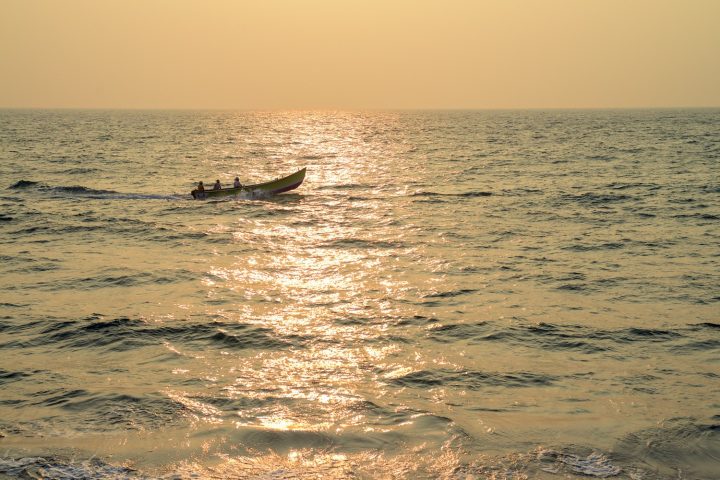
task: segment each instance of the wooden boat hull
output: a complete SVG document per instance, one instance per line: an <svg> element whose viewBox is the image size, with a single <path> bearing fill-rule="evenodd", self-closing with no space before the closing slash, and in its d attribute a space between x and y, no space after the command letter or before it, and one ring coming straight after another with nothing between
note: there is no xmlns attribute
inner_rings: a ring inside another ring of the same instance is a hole
<svg viewBox="0 0 720 480"><path fill-rule="evenodd" d="M217 190L207 189L203 192L198 192L197 189L191 191L191 195L196 199L202 199L219 197L237 195L243 192L258 195L272 195L292 190L297 188L303 183L305 176L306 168L304 168L288 176L267 182L253 185L244 185L238 188L225 188Z"/></svg>

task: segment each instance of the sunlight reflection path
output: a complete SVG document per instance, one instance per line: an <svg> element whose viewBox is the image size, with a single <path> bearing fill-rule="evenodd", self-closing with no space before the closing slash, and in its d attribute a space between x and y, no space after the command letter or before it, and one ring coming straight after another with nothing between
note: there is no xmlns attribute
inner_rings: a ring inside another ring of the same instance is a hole
<svg viewBox="0 0 720 480"><path fill-rule="evenodd" d="M420 229L399 202L408 189L404 181L398 183L392 162L377 160L398 155L409 147L402 142L377 141L378 128L391 132L398 116L388 113L386 125L366 121L362 115L346 115L343 122L305 114L296 116L297 123L267 130L278 138L263 140L268 158L301 158L308 163L307 194L291 202L269 200L253 204L252 216L225 217L207 231L230 241L235 253L229 256L216 249L203 279L209 314L225 323L252 326L252 334L270 346L258 349L251 344L241 349L229 349L205 356L200 363L183 371L185 376L206 378L204 386L170 393L197 417L196 429L221 421L225 440L249 448L263 446L297 455L294 445L303 444L326 448L342 444L346 448L365 448L394 442L393 438L411 438L410 432L423 432L439 441L445 434L447 421L432 418L385 397L388 372L406 371L405 341L392 335L392 329L397 323L423 315L416 303L434 289L443 268L422 244L409 247L404 238ZM356 199L348 185L369 185L372 196ZM322 168L313 168L313 161L322 160ZM237 344L240 333L232 337Z"/></svg>

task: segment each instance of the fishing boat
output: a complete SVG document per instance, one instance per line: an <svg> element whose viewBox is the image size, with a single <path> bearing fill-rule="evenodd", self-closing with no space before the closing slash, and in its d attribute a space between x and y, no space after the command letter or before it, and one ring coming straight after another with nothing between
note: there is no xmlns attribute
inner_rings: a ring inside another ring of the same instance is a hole
<svg viewBox="0 0 720 480"><path fill-rule="evenodd" d="M252 195L272 195L292 190L298 188L303 182L305 177L306 167L288 176L260 184L245 185L235 188L231 187L214 190L215 189L208 188L201 192L196 189L192 190L191 195L196 199L201 199L226 196L237 195L243 192L246 192Z"/></svg>

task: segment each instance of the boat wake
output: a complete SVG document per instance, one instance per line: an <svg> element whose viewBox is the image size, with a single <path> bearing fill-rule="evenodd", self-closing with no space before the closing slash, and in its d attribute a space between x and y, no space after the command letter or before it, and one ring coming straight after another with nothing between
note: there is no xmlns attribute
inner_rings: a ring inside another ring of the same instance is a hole
<svg viewBox="0 0 720 480"><path fill-rule="evenodd" d="M302 194L292 193L285 193L281 195L277 195L270 192L259 190L245 190L233 195L215 198L201 199L207 203L218 203L235 202L239 200L258 200L269 201L274 203L283 202L293 202L304 197Z"/></svg>
<svg viewBox="0 0 720 480"><path fill-rule="evenodd" d="M96 189L78 185L72 186L53 186L40 182L25 180L21 180L7 188L9 190L16 190L37 191L54 195L62 196L71 195L81 196L86 198L109 199L124 199L128 200L141 199L173 200L185 198L187 196L178 194L172 195L144 194L121 192L112 190Z"/></svg>

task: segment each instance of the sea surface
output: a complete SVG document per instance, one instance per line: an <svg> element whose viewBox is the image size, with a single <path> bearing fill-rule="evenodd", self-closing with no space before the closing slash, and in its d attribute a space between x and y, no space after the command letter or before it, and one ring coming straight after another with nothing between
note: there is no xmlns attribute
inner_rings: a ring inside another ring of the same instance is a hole
<svg viewBox="0 0 720 480"><path fill-rule="evenodd" d="M688 110L313 112L0 110L0 478L516 479L720 479L720 109ZM251 195L195 202L188 194L198 181L258 183L286 175L307 166L307 176L301 188L272 198Z"/></svg>

